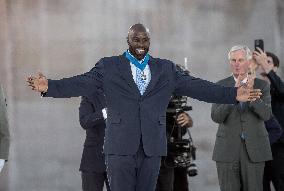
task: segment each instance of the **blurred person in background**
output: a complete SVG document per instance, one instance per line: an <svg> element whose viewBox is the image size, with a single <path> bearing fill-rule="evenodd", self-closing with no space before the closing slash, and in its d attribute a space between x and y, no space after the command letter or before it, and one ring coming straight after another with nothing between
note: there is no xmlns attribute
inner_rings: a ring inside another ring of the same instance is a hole
<svg viewBox="0 0 284 191"><path fill-rule="evenodd" d="M269 84L263 80L255 78L254 76L249 75L249 67L251 62L252 56L251 52L247 46L239 45L232 47L228 53L229 63L233 74L217 83L229 87L238 87L243 85L255 88L259 88L262 92L262 96L254 102L240 102L237 104L224 105L226 104L212 104L211 115L213 121L219 124L213 154L213 159L216 163L219 182L221 191L262 191L263 189L262 183L265 161L271 160L272 158L271 150L269 142L268 134L265 128L264 121L270 119L271 115L271 101Z"/></svg>
<svg viewBox="0 0 284 191"><path fill-rule="evenodd" d="M0 85L0 172L1 172L3 168L5 163L8 159L9 151L9 136L10 138L9 131L7 114L7 106L4 91L1 84Z"/></svg>
<svg viewBox="0 0 284 191"><path fill-rule="evenodd" d="M258 67L258 71L261 75L263 79L267 81L270 85L271 101L272 110L273 114L279 123L281 127L283 132L284 124L284 83L276 72L279 68L280 62L277 56L270 52L264 52L259 48L257 52L256 50L253 55L257 65L254 68ZM283 133L279 139L273 139L273 143L271 147L273 156L273 160L266 163L263 183L264 187L264 191L271 191L270 183L272 182L274 187L276 191L284 191L284 135Z"/></svg>
<svg viewBox="0 0 284 191"><path fill-rule="evenodd" d="M100 93L97 93L89 97L82 97L79 109L79 113L80 123L82 128L86 130L86 136L81 162L80 168L82 180L82 187L83 191L103 191L104 182L108 191L110 191L109 183L107 177L105 161L105 157L103 153L103 148L106 123L105 125L106 113L106 105L104 95Z"/></svg>
<svg viewBox="0 0 284 191"><path fill-rule="evenodd" d="M169 156L170 145L168 144L168 156L166 157L162 157L161 161L161 165L157 182L156 191L188 191L188 184L187 167L173 167L167 166L166 159L166 158L171 156ZM186 128L189 128L193 126L193 122L191 117L185 112L180 112L182 113L177 114L177 116L170 112L167 112L166 117L166 127L167 139L168 141L172 138L170 137L177 138L178 136L178 129L174 128L176 123L182 131L182 135L185 135L187 131Z"/></svg>

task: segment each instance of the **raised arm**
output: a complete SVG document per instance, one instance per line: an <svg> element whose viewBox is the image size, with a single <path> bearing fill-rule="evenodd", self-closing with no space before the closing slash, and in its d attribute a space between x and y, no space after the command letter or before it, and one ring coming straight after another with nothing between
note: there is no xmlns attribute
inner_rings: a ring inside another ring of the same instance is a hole
<svg viewBox="0 0 284 191"><path fill-rule="evenodd" d="M267 76L269 79L271 83L271 86L274 87L278 95L282 96L283 98L284 96L284 83L276 73L272 70L267 74Z"/></svg>
<svg viewBox="0 0 284 191"><path fill-rule="evenodd" d="M279 96L284 96L284 83L281 79L275 72L273 69L274 65L268 63L268 58L267 54L260 49L257 50L259 51L255 51L253 55L257 63L262 69L266 74L269 79L270 82L272 87L275 88L276 91Z"/></svg>

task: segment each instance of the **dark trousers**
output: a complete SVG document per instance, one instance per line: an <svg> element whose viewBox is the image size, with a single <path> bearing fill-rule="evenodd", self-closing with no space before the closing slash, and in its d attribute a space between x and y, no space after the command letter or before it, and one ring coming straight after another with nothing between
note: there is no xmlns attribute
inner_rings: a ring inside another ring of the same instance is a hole
<svg viewBox="0 0 284 191"><path fill-rule="evenodd" d="M188 182L187 169L185 168L175 168L174 171L174 191L188 191Z"/></svg>
<svg viewBox="0 0 284 191"><path fill-rule="evenodd" d="M168 168L163 165L161 165L161 166L157 183L156 190L157 191L188 191L188 181L187 172L186 168Z"/></svg>
<svg viewBox="0 0 284 191"><path fill-rule="evenodd" d="M271 191L271 189L270 185L272 181L274 187L276 191L284 191L284 144L282 143L276 143L271 146L273 156L273 160L265 163L265 167L263 181L263 190L266 191Z"/></svg>
<svg viewBox="0 0 284 191"><path fill-rule="evenodd" d="M111 154L106 155L106 159L107 171L111 189L111 191L155 191L156 183L159 171L161 158L160 156L154 156L150 157L145 155L143 148L140 145L139 149L135 155L109 155Z"/></svg>
<svg viewBox="0 0 284 191"><path fill-rule="evenodd" d="M103 191L104 183L105 183L107 190L108 191L110 191L110 189L108 181L106 172L98 173L100 172L83 172L81 173L82 181L82 187L83 191Z"/></svg>
<svg viewBox="0 0 284 191"><path fill-rule="evenodd" d="M174 175L174 168L166 168L163 164L160 169L158 178L156 187L156 191L173 191ZM163 160L162 161L163 163Z"/></svg>

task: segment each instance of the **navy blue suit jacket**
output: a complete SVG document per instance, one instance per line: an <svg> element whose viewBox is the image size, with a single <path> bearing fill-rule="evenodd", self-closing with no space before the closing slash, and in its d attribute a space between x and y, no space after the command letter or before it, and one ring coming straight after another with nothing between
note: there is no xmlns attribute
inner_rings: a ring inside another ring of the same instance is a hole
<svg viewBox="0 0 284 191"><path fill-rule="evenodd" d="M172 94L188 96L199 100L214 103L232 104L236 102L236 88L232 87L225 87L184 74L176 70L175 64L168 60L150 57L149 64L151 75L151 80L144 94L141 96L133 78L129 62L123 54L119 56L107 57L101 59L92 70L84 74L59 80L48 80L48 90L45 95L51 97L67 97L86 96L91 94L96 91L103 91L105 95L108 111L108 116L106 124L104 151L107 154L128 155L132 155L137 152L140 142L142 141L145 154L149 156L165 156L167 151L166 130L166 109Z"/></svg>
<svg viewBox="0 0 284 191"><path fill-rule="evenodd" d="M79 119L82 128L86 130L86 136L80 167L80 171L89 172L106 172L105 159L103 152L103 147L105 132L105 121L102 113L102 109L106 107L104 95L100 93L96 93L88 97L82 97L79 109Z"/></svg>
<svg viewBox="0 0 284 191"><path fill-rule="evenodd" d="M270 88L271 98L271 102L272 110L273 114L281 126L282 128L282 132L284 132L284 119L283 115L284 111L284 83L278 75L272 70L267 74L267 76L271 83ZM284 143L284 133L282 133L282 135L279 140L280 140L280 142Z"/></svg>
<svg viewBox="0 0 284 191"><path fill-rule="evenodd" d="M282 134L282 130L281 126L277 120L273 115L270 119L264 122L265 124L265 126L269 136L269 140L271 145L277 141L281 136Z"/></svg>

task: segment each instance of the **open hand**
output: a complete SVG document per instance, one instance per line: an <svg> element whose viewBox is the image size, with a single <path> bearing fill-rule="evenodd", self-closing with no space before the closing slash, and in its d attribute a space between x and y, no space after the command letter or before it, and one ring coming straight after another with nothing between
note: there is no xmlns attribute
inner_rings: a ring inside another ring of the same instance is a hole
<svg viewBox="0 0 284 191"><path fill-rule="evenodd" d="M261 49L257 47L258 51L254 51L253 53L253 57L256 61L259 66L263 69L264 72L265 70L265 73L269 73L273 68L273 65L268 63L268 61L266 53L261 50Z"/></svg>
<svg viewBox="0 0 284 191"><path fill-rule="evenodd" d="M245 85L238 87L237 91L237 95L236 99L241 102L254 101L257 99L259 99L262 94L260 89L254 89L250 88L246 85Z"/></svg>
<svg viewBox="0 0 284 191"><path fill-rule="evenodd" d="M48 86L48 81L45 76L41 73L40 72L35 76L30 75L26 80L26 81L28 84L32 89L33 90L39 92L47 92Z"/></svg>

